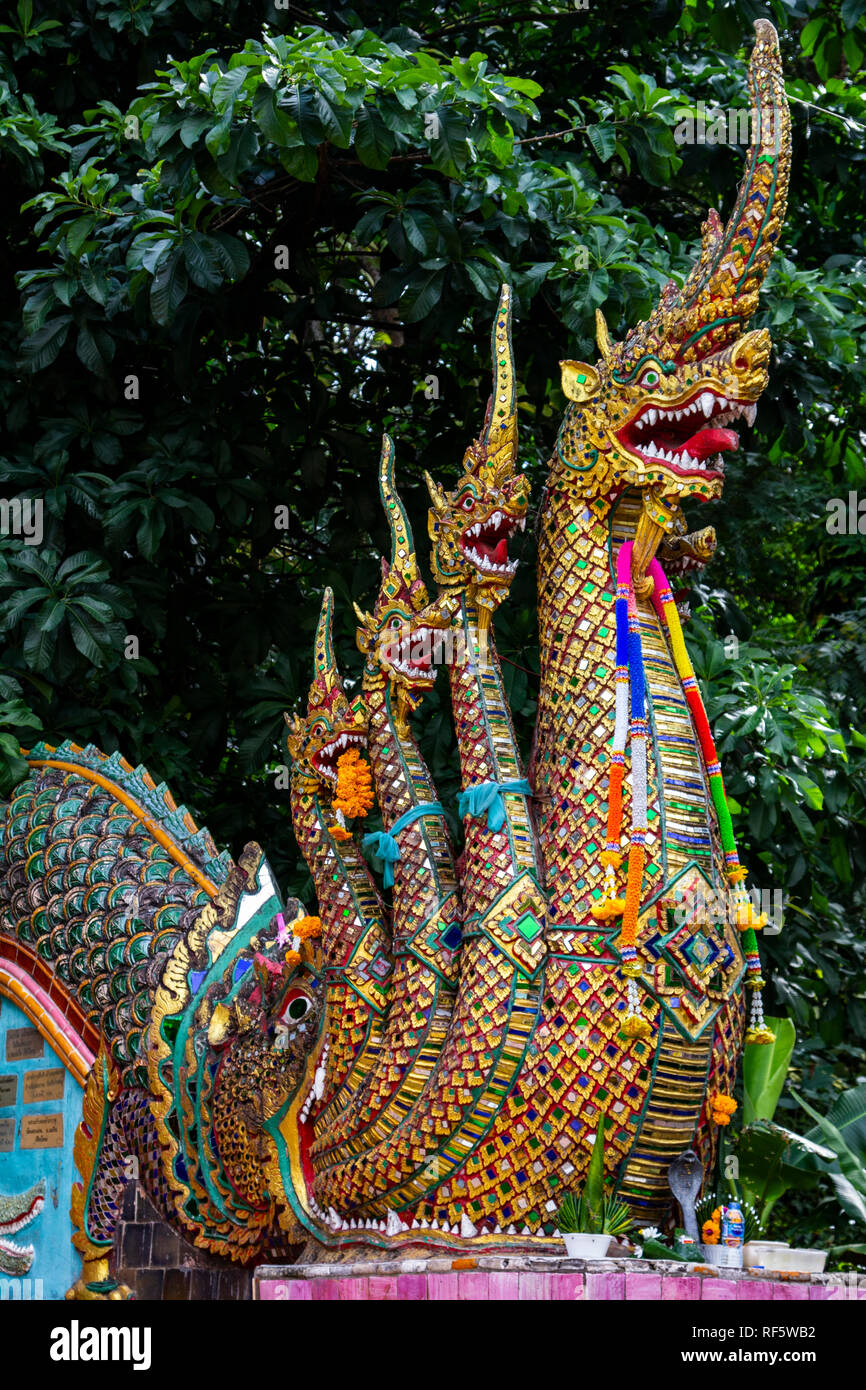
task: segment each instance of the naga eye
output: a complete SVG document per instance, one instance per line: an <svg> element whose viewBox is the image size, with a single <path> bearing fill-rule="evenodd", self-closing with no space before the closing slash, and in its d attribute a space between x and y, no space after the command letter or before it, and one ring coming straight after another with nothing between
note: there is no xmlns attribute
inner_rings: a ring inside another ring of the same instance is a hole
<svg viewBox="0 0 866 1390"><path fill-rule="evenodd" d="M641 386L651 388L656 386L660 379L659 373L652 369L648 369L642 376L639 383Z"/></svg>
<svg viewBox="0 0 866 1390"><path fill-rule="evenodd" d="M290 993L282 1009L281 1020L284 1025L298 1022L307 1016L313 1007L313 1001L309 994L303 989L299 990L296 989Z"/></svg>
<svg viewBox="0 0 866 1390"><path fill-rule="evenodd" d="M461 504L464 510L468 512L472 510L474 506L475 500L470 494L463 499Z"/></svg>

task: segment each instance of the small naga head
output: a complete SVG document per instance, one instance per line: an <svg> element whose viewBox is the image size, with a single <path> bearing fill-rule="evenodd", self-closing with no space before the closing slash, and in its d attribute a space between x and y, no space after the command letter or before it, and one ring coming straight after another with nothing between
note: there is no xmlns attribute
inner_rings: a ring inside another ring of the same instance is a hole
<svg viewBox="0 0 866 1390"><path fill-rule="evenodd" d="M394 478L394 447L391 438L384 435L380 464L380 492L391 534L391 562L382 559L382 578L373 613L366 613L355 604L359 625L357 632L358 648L366 655L370 674L380 673L397 691L398 721L404 727L407 713L415 709L435 682L443 641L442 636L458 606L458 597L446 593L431 602L417 563L412 532L407 514L396 490Z"/></svg>
<svg viewBox="0 0 866 1390"><path fill-rule="evenodd" d="M335 658L332 633L334 600L333 591L329 588L324 592L315 641L315 675L309 690L307 716L302 719L295 715L284 714L288 728L287 743L289 753L301 772L332 790L336 789L338 759L350 748L365 750L367 745L367 714L363 699L360 695L350 701L345 694Z"/></svg>
<svg viewBox="0 0 866 1390"><path fill-rule="evenodd" d="M759 19L749 71L753 140L735 208L726 228L713 210L704 224L701 256L681 288L669 281L651 318L635 327L620 344L613 343L600 310L595 317L600 360L595 365L574 361L561 362L563 390L570 402L559 433L553 471L559 481L571 477L586 497L612 496L629 486L644 489L644 503L655 509L668 533L686 529L673 524L682 498L719 498L725 473L722 455L739 447L738 435L731 427L740 417L753 424L759 397L767 385L771 340L766 330L747 331L784 219L791 156L790 123L776 33L771 23Z"/></svg>
<svg viewBox="0 0 866 1390"><path fill-rule="evenodd" d="M525 525L530 493L528 478L515 470L518 440L514 364L511 337L511 290L503 286L492 333L493 394L489 400L482 435L465 451L463 472L452 491L447 491L425 473L432 503L428 526L433 547L431 561L436 580L442 588L466 589L481 611L491 615L507 595L518 561L508 555L509 542Z"/></svg>
<svg viewBox="0 0 866 1390"><path fill-rule="evenodd" d="M183 1204L191 1215L194 1200L200 1216L210 1211L208 1194L199 1181L202 1152L195 1134L207 1134L207 1170L223 1199L253 1209L243 1240L253 1245L274 1235L277 1219L270 1177L279 1165L281 1141L276 1124L302 1082L310 1055L317 1045L323 1016L322 958L317 921L306 917L296 899L284 905L260 846L248 843L212 901L202 909L166 971L161 988L166 1006L177 1008L181 998L193 1020L184 1040L184 1066L213 1080L200 1088L180 1119L177 1135L185 1164L184 1173L171 1169L187 1189ZM166 1038L156 1034L150 1041L157 1058L168 1045Z"/></svg>

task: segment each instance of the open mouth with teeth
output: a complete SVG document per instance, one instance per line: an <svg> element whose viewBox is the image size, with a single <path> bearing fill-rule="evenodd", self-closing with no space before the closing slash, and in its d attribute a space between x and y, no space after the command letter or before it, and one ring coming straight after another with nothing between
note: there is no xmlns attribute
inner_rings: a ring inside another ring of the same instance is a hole
<svg viewBox="0 0 866 1390"><path fill-rule="evenodd" d="M429 627L418 627L402 636L396 630L393 637L386 636L383 658L392 670L414 684L432 684L436 677L434 659L435 643L441 640L441 633Z"/></svg>
<svg viewBox="0 0 866 1390"><path fill-rule="evenodd" d="M757 407L754 402L732 400L712 390L704 389L690 400L674 407L655 405L647 406L617 434L621 444L649 465L658 464L681 476L724 477L724 468L721 454L739 447L739 436L728 426L741 417L750 425L754 423Z"/></svg>
<svg viewBox="0 0 866 1390"><path fill-rule="evenodd" d="M483 574L510 576L516 571L518 561L508 559L508 542L517 529L525 529L525 516L518 519L496 509L486 520L478 522L464 530L461 537L461 548L464 555Z"/></svg>
<svg viewBox="0 0 866 1390"><path fill-rule="evenodd" d="M340 756L350 748L365 749L365 738L360 734L345 732L336 736L313 755L312 762L313 766L320 775L335 783L337 779L337 764Z"/></svg>

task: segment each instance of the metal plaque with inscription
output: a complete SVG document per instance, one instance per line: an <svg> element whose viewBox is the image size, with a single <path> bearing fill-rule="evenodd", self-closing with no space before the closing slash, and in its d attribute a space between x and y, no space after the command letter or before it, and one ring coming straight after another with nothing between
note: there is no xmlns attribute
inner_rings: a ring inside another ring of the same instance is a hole
<svg viewBox="0 0 866 1390"><path fill-rule="evenodd" d="M23 1103L27 1104L37 1102L62 1099L64 1090L65 1070L61 1067L28 1072L24 1077L23 1088Z"/></svg>
<svg viewBox="0 0 866 1390"><path fill-rule="evenodd" d="M36 1028L28 1027L17 1029L10 1029L6 1035L6 1061L9 1062L42 1058L44 1054L44 1044L42 1036Z"/></svg>
<svg viewBox="0 0 866 1390"><path fill-rule="evenodd" d="M63 1117L60 1113L47 1115L24 1115L22 1122L20 1146L22 1150L27 1149L58 1148L63 1146Z"/></svg>
<svg viewBox="0 0 866 1390"><path fill-rule="evenodd" d="M10 1152L14 1149L15 1129L15 1121L14 1117L2 1117L0 1120L0 1152Z"/></svg>
<svg viewBox="0 0 866 1390"><path fill-rule="evenodd" d="M17 1087L18 1079L16 1075L8 1075L0 1076L0 1107L10 1106L15 1104L17 1099Z"/></svg>

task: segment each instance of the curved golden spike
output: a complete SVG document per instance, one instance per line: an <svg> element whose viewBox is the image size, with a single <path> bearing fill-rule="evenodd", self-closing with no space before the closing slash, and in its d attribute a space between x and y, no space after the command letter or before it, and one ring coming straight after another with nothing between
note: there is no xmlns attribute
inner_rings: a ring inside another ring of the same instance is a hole
<svg viewBox="0 0 866 1390"><path fill-rule="evenodd" d="M670 360L695 361L732 344L746 331L757 307L759 293L784 222L791 160L791 125L776 31L768 20L755 21L756 40L750 61L748 78L752 140L734 210L723 230L718 215L711 210L703 226L700 256L680 289L669 283L649 319L635 327L613 351L617 367L628 373L647 352L655 352Z"/></svg>
<svg viewBox="0 0 866 1390"><path fill-rule="evenodd" d="M391 567L398 566L414 549L414 542L410 523L404 506L396 490L394 474L394 448L393 441L386 433L383 437L379 471L379 484L380 496L385 509L391 535Z"/></svg>
<svg viewBox="0 0 866 1390"><path fill-rule="evenodd" d="M512 295L510 286L503 284L492 329L493 393L488 410L482 442L486 457L484 466L491 470L494 482L499 486L512 475L517 458L518 435L516 405L516 386L511 331L511 317Z"/></svg>
<svg viewBox="0 0 866 1390"><path fill-rule="evenodd" d="M433 479L429 472L425 470L424 477L434 510L441 515L447 510L447 499L445 491L440 484Z"/></svg>
<svg viewBox="0 0 866 1390"><path fill-rule="evenodd" d="M334 596L332 589L328 586L324 591L316 632L314 650L314 669L316 676L328 673L335 669L335 658L333 648L332 628L333 622Z"/></svg>
<svg viewBox="0 0 866 1390"><path fill-rule="evenodd" d="M405 508L396 489L394 474L394 447L392 439L384 434L379 469L379 490L388 521L391 537L391 556L390 565L383 564L383 577L379 598L385 602L401 598L409 602L417 612L428 603L428 595L418 568L411 525Z"/></svg>
<svg viewBox="0 0 866 1390"><path fill-rule="evenodd" d="M308 710L321 704L339 682L339 678L333 646L333 628L334 594L330 586L324 590L314 645L314 678L309 690Z"/></svg>
<svg viewBox="0 0 866 1390"><path fill-rule="evenodd" d="M604 315L601 309L596 309L596 336L598 349L602 357L607 363L613 355L614 347Z"/></svg>
<svg viewBox="0 0 866 1390"><path fill-rule="evenodd" d="M776 29L767 19L755 21L756 40L750 62L748 79L752 141L746 157L746 168L733 212L723 231L718 216L711 212L705 224L700 258L668 311L684 320L683 327L691 350L709 332L716 347L740 335L756 310L758 295L784 222L791 160L791 125Z"/></svg>

